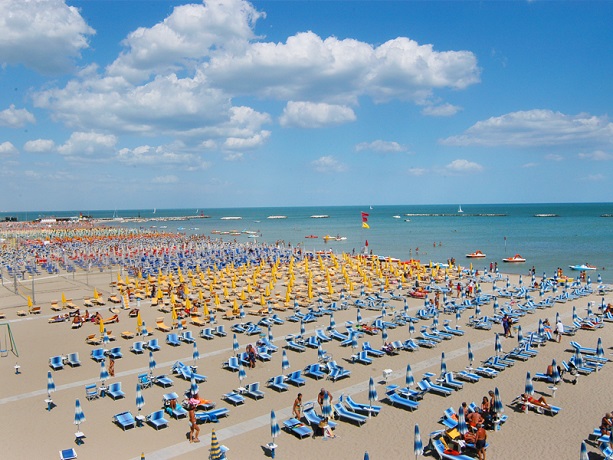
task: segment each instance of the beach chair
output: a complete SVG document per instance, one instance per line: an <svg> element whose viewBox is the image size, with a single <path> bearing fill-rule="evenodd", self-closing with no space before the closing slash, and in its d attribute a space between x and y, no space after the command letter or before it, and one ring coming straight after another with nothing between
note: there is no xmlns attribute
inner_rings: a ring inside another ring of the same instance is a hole
<svg viewBox="0 0 613 460"><path fill-rule="evenodd" d="M49 358L49 365L54 371L63 369L64 365L63 361L61 356L56 356Z"/></svg>
<svg viewBox="0 0 613 460"><path fill-rule="evenodd" d="M329 332L331 338L338 341L345 341L348 339L350 339L349 335L346 335L339 332L335 329L331 329Z"/></svg>
<svg viewBox="0 0 613 460"><path fill-rule="evenodd" d="M463 387L463 383L457 380L455 380L453 375L451 372L447 372L444 376L444 380L443 385L453 389L457 391L457 390L461 390Z"/></svg>
<svg viewBox="0 0 613 460"><path fill-rule="evenodd" d="M98 338L95 333L90 335L88 335L85 340L87 344L94 345L100 345L102 342L102 338Z"/></svg>
<svg viewBox="0 0 613 460"><path fill-rule="evenodd" d="M335 382L340 379L345 377L349 377L352 372L340 366L334 361L331 361L326 364L329 372L327 378L327 379L331 380Z"/></svg>
<svg viewBox="0 0 613 460"><path fill-rule="evenodd" d="M161 350L160 349L158 342L158 339L154 338L145 343L143 346L149 350L153 352Z"/></svg>
<svg viewBox="0 0 613 460"><path fill-rule="evenodd" d="M60 460L70 460L77 459L77 454L73 447L72 448L66 449L59 451Z"/></svg>
<svg viewBox="0 0 613 460"><path fill-rule="evenodd" d="M409 339L402 343L402 345L404 350L411 351L411 352L419 350L419 346L413 339Z"/></svg>
<svg viewBox="0 0 613 460"><path fill-rule="evenodd" d="M286 348L298 352L302 352L306 351L306 347L300 344L296 343L293 339L287 338L286 339Z"/></svg>
<svg viewBox="0 0 613 460"><path fill-rule="evenodd" d="M245 329L245 334L249 336L261 333L262 331L261 327L255 324L250 324L246 330Z"/></svg>
<svg viewBox="0 0 613 460"><path fill-rule="evenodd" d="M381 350L377 350L372 348L369 342L363 342L362 346L362 350L367 352L369 356L381 357L385 355L385 352Z"/></svg>
<svg viewBox="0 0 613 460"><path fill-rule="evenodd" d="M368 404L362 404L355 402L349 395L345 396L341 395L341 401L346 405L349 410L362 414L369 414L374 416L378 415L382 407L375 405L371 406Z"/></svg>
<svg viewBox="0 0 613 460"><path fill-rule="evenodd" d="M173 392L163 395L163 405L167 413L168 413L176 419L187 417L188 413L186 409L180 404L179 405L178 397L177 393ZM174 409L171 405L171 401L175 400L176 403Z"/></svg>
<svg viewBox="0 0 613 460"><path fill-rule="evenodd" d="M197 423L210 422L217 423L219 418L225 417L229 414L229 410L226 408L216 408L211 410L200 412L195 413Z"/></svg>
<svg viewBox="0 0 613 460"><path fill-rule="evenodd" d="M317 349L319 346L319 341L317 337L315 336L311 336L305 341L305 345L310 348L315 349Z"/></svg>
<svg viewBox="0 0 613 460"><path fill-rule="evenodd" d="M86 399L90 401L94 400L99 398L99 394L97 385L95 384L90 384L85 386L86 395Z"/></svg>
<svg viewBox="0 0 613 460"><path fill-rule="evenodd" d="M108 356L113 359L121 359L123 356L121 352L121 347L113 347L107 352L107 356Z"/></svg>
<svg viewBox="0 0 613 460"><path fill-rule="evenodd" d="M122 391L121 386L121 382L117 382L110 384L106 391L106 395L107 393L113 400L120 399L125 397L125 393Z"/></svg>
<svg viewBox="0 0 613 460"><path fill-rule="evenodd" d="M272 358L268 351L268 348L264 346L260 347L257 347L257 352L256 356L259 360L264 362L266 361L270 361Z"/></svg>
<svg viewBox="0 0 613 460"><path fill-rule="evenodd" d="M232 357L227 361L222 364L222 368L227 369L233 372L238 372L239 370L239 362L237 357Z"/></svg>
<svg viewBox="0 0 613 460"><path fill-rule="evenodd" d="M284 428L286 431L295 435L300 439L307 437L313 436L313 429L309 426L305 424L294 418L284 421L283 424Z"/></svg>
<svg viewBox="0 0 613 460"><path fill-rule="evenodd" d="M129 340L134 338L135 337L135 333L131 331L124 331L120 334L122 338Z"/></svg>
<svg viewBox="0 0 613 460"><path fill-rule="evenodd" d="M227 334L224 328L224 325L218 325L215 329L213 333L218 336L223 337L225 337Z"/></svg>
<svg viewBox="0 0 613 460"><path fill-rule="evenodd" d="M434 449L438 455L441 460L474 460L474 458L467 455L460 454L456 455L455 454L445 453L448 449L442 442L441 438L437 439L432 439L431 442Z"/></svg>
<svg viewBox="0 0 613 460"><path fill-rule="evenodd" d="M597 352L596 348L583 347L578 343L575 341L569 341L570 345L572 346L574 350L579 352L584 355L595 355L598 353Z"/></svg>
<svg viewBox="0 0 613 460"><path fill-rule="evenodd" d="M246 394L256 400L264 397L264 392L259 389L260 385L258 381L253 383L249 384L246 387Z"/></svg>
<svg viewBox="0 0 613 460"><path fill-rule="evenodd" d="M152 380L155 384L164 388L171 387L174 383L172 379L165 375L161 375L154 377Z"/></svg>
<svg viewBox="0 0 613 460"><path fill-rule="evenodd" d="M314 409L311 404L311 406L305 406L303 413L306 420L312 427L318 428L320 423L323 419L318 415L316 414ZM331 429L336 429L337 423L332 420L328 420L328 424Z"/></svg>
<svg viewBox="0 0 613 460"><path fill-rule="evenodd" d="M153 380L152 380L150 375L146 373L142 373L137 376L138 381L142 388L145 389L151 387L153 384Z"/></svg>
<svg viewBox="0 0 613 460"><path fill-rule="evenodd" d="M437 394L446 397L452 394L453 390L442 386L431 383L429 380L424 379L416 383L420 390L429 392Z"/></svg>
<svg viewBox="0 0 613 460"><path fill-rule="evenodd" d="M134 428L136 423L134 418L131 412L127 411L114 415L113 419L114 419L115 423L121 427L124 431L129 428Z"/></svg>
<svg viewBox="0 0 613 460"><path fill-rule="evenodd" d="M546 414L551 416L555 416L560 412L561 408L553 405L549 405L549 408L540 406L541 405L534 404L527 401L523 401L522 394L511 401L511 405L518 406L523 410L524 408L531 409L540 414Z"/></svg>
<svg viewBox="0 0 613 460"><path fill-rule="evenodd" d="M494 369L487 367L486 367L481 366L474 369L474 373L475 373L480 376L490 378L494 378L498 375L498 371Z"/></svg>
<svg viewBox="0 0 613 460"><path fill-rule="evenodd" d="M200 337L206 339L206 340L210 340L214 339L214 337L213 332L211 328L203 328L200 332Z"/></svg>
<svg viewBox="0 0 613 460"><path fill-rule="evenodd" d="M369 365L373 363L372 359L368 357L368 353L366 351L362 351L357 354L352 356L353 360L353 362L356 362L365 365Z"/></svg>
<svg viewBox="0 0 613 460"><path fill-rule="evenodd" d="M99 363L106 360L106 354L104 349L100 348L91 351L90 355L91 359Z"/></svg>
<svg viewBox="0 0 613 460"><path fill-rule="evenodd" d="M320 364L316 363L310 365L305 368L305 375L306 375L315 379L318 380L327 376L326 375L323 371L322 373L321 369Z"/></svg>
<svg viewBox="0 0 613 460"><path fill-rule="evenodd" d="M297 370L287 375L285 381L292 384L296 386L301 386L306 384L306 380L301 376L302 371L301 370Z"/></svg>
<svg viewBox="0 0 613 460"><path fill-rule="evenodd" d="M144 348L145 342L139 341L133 343L130 349L130 351L134 353L135 354L140 354L144 353Z"/></svg>
<svg viewBox="0 0 613 460"><path fill-rule="evenodd" d="M336 414L340 419L352 422L360 426L365 423L369 418L365 416L354 412L349 411L342 403L336 403L333 407Z"/></svg>
<svg viewBox="0 0 613 460"><path fill-rule="evenodd" d="M285 378L283 375L279 375L270 379L267 383L268 387L272 388L279 392L287 391L289 387L286 383L284 383Z"/></svg>
<svg viewBox="0 0 613 460"><path fill-rule="evenodd" d="M167 326L164 321L164 317L158 317L156 320L156 329L157 329L165 333L166 333L171 331L171 327Z"/></svg>
<svg viewBox="0 0 613 460"><path fill-rule="evenodd" d="M164 410L157 410L147 416L146 420L150 425L156 429L156 432L159 428L168 427L168 421L164 417Z"/></svg>
<svg viewBox="0 0 613 460"><path fill-rule="evenodd" d="M222 395L222 399L223 399L232 404L235 406L240 405L238 404L243 404L245 400L243 396L233 391Z"/></svg>
<svg viewBox="0 0 613 460"><path fill-rule="evenodd" d="M178 337L180 341L187 343L194 343L195 341L194 337L192 336L192 332L190 331L182 331L184 332L180 333Z"/></svg>
<svg viewBox="0 0 613 460"><path fill-rule="evenodd" d="M314 336L321 342L328 342L332 340L331 337L327 336L322 329L317 329L315 332L316 335Z"/></svg>
<svg viewBox="0 0 613 460"><path fill-rule="evenodd" d="M267 337L263 337L258 341L258 345L259 344L266 347L267 348L269 353L273 353L278 351L278 347L271 342Z"/></svg>
<svg viewBox="0 0 613 460"><path fill-rule="evenodd" d="M198 327L202 327L206 325L207 324L207 320L206 319L202 319L196 316L191 316L191 318L190 319L192 324Z"/></svg>
<svg viewBox="0 0 613 460"><path fill-rule="evenodd" d="M410 411L416 410L419 406L419 402L410 399L399 394L393 390L386 393L388 402L395 407L397 406Z"/></svg>
<svg viewBox="0 0 613 460"><path fill-rule="evenodd" d="M463 370L462 371L456 372L456 378L470 383L476 383L480 380L480 376L477 374Z"/></svg>
<svg viewBox="0 0 613 460"><path fill-rule="evenodd" d="M181 342L180 342L178 337L176 333L171 333L166 336L166 343L170 345L175 347L180 346Z"/></svg>

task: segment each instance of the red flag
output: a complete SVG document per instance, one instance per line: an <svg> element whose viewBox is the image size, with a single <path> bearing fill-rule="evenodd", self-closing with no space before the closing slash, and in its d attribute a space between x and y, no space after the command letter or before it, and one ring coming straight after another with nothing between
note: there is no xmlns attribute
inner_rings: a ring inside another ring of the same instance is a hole
<svg viewBox="0 0 613 460"><path fill-rule="evenodd" d="M369 243L368 245L368 240L365 241L365 246L368 247Z"/></svg>

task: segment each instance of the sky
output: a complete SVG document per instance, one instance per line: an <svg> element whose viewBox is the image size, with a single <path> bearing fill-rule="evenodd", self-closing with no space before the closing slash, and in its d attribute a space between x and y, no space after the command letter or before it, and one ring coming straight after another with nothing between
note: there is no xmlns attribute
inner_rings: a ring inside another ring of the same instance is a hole
<svg viewBox="0 0 613 460"><path fill-rule="evenodd" d="M613 124L608 113L613 106L613 2L495 1L261 1L223 0L198 2L131 0L0 0L0 211L363 205L463 203L613 202Z"/></svg>

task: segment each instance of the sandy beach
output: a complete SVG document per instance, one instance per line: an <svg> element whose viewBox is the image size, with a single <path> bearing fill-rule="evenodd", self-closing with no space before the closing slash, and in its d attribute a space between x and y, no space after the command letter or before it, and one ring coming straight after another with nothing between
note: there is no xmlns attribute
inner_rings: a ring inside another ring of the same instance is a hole
<svg viewBox="0 0 613 460"><path fill-rule="evenodd" d="M573 351L568 342L573 339L586 347L594 347L601 336L607 358L613 341L612 327L607 323L596 331L578 330L574 337L564 336L559 344L551 340L538 348L537 356L524 362L519 361L493 379L483 378L446 397L426 393L417 411L409 412L385 402L385 384L404 385L406 365L410 363L416 382L427 372L440 373L441 352L445 353L448 371L458 371L468 367L467 343L471 342L475 367L494 354L495 333L502 333L502 325L494 324L492 330L477 330L466 324L474 309L465 310L458 325L466 334L443 341L434 348L375 358L370 366L352 362L352 347L342 347L334 340L322 346L342 366L351 371L350 377L336 381L307 379L304 386L280 393L265 387L269 378L301 369L317 360L317 350L308 348L302 353L287 350L290 368L282 371L281 352L287 335L300 333L300 323L287 321L273 327L274 343L279 349L268 362L258 362L241 383L237 374L221 368L223 362L234 355L232 325L242 320L227 320L217 313L217 324L223 324L228 334L208 341L198 336L201 329L187 321L186 328L194 335L201 359L192 360L192 345L184 343L175 348L165 343L167 334L154 328L160 316L168 326L173 323L172 313L159 311L150 298L130 300L127 310L108 301L102 306L88 308L90 315L98 311L104 319L113 315L109 308L118 308L119 323L105 325L117 339L106 345L92 346L84 340L91 334L100 335L99 326L89 322L74 330L70 322L48 323L59 312L51 311L52 302L61 302L62 294L85 312L83 299L91 298L95 288L103 300L118 292L117 271L40 274L35 280L36 305L41 313L18 316L17 311L28 310L26 299L14 293L7 279L0 289L0 309L13 334L19 357L10 352L0 359L0 402L4 432L6 458L57 458L59 450L74 447L81 459L109 457L131 459L201 458L207 458L211 432L214 428L221 443L229 448L228 459L266 458L268 451L263 447L270 442L270 410L274 410L279 424L291 417L292 404L298 392L303 393L304 402L314 401L321 387L328 389L337 403L342 393L368 404L368 379L373 376L382 410L361 427L339 420L335 439L307 438L302 440L282 430L276 440L276 458L361 458L367 450L371 459L413 458L413 426L419 423L422 439L427 446L430 433L444 428L438 421L449 406L457 410L463 401L478 403L488 391L498 386L507 419L499 431L488 431L488 459L538 458L545 455L557 458L577 458L582 441L598 426L604 413L613 409L606 392L613 373L612 363L588 376L580 376L577 384L559 383L554 397L548 383L534 382L535 393L562 409L555 417L522 411L509 403L524 391L526 372L543 372L552 359L568 361ZM128 410L137 415L136 400L137 375L149 372L147 352L137 355L129 351L133 341L158 338L161 350L155 353L155 375L167 374L175 384L165 389L157 385L144 389L143 416L162 408L162 395L175 390L181 398L191 383L171 374L171 366L178 360L197 367L197 372L208 377L200 386L200 395L231 411L217 423L202 423L199 444L188 442L188 420L167 417L168 426L157 431L149 425L124 431L113 422L114 415ZM123 358L115 360L115 375L105 383L121 382L125 398L114 400L107 396L88 402L85 393L86 384L100 384L100 365L89 358L93 348L121 347ZM524 335L537 329L539 319L554 321L557 312L566 326L572 323L572 306L582 318L590 301L596 314L603 297L595 292L590 295L534 311L518 319ZM372 275L373 290L388 299L387 321L403 309L404 300L389 300L391 291L408 301L408 315L415 316L425 301L408 297L409 281L400 289L395 282L386 287ZM309 304L317 308L320 295L326 307L334 298L340 306L341 268L336 268L332 283L333 295L329 297L325 271L313 260L315 294ZM50 357L78 352L82 365L51 372L57 389L51 394L53 408L47 411L47 375ZM235 407L220 399L224 393L253 382L260 382L266 396L256 401L246 396L244 404ZM355 299L363 298L357 281L352 296L347 295L348 308L334 313L338 331L345 331L345 321L356 321ZM291 271L281 264L268 296L283 306ZM138 307L151 336L146 339L121 337L123 331L137 332L137 320L128 316L129 310ZM79 399L86 419L79 427L86 437L83 444L75 446L74 400ZM306 325L305 338L329 326L328 314ZM389 341L409 339L407 325L388 330ZM261 295L253 295L243 302L247 311L261 308ZM360 309L364 323L370 323L381 315L381 310ZM359 338L359 345L368 340L375 349L384 344L380 334ZM237 334L241 352L259 337ZM517 345L517 338L501 338L503 351L509 351ZM440 314L439 322L456 326L455 314ZM588 442L589 458L599 458L600 452L596 443ZM493 303L481 307L481 314L493 316ZM483 294L493 294L491 282L481 284ZM419 320L414 337L418 337L421 325L430 325L433 320ZM302 263L296 263L296 287L300 282ZM290 297L302 296L307 306L306 291L295 290ZM271 278L270 267L263 267L259 276ZM239 277L235 295L247 287ZM285 320L294 311L274 311ZM260 321L260 317L248 314L242 321ZM2 348L6 348L7 336L2 328ZM613 302L613 294L606 292L604 302ZM510 285L518 285L519 277L511 276ZM382 371L392 370L385 383ZM532 293L535 301L541 300L538 291ZM500 306L510 300L499 298ZM212 290L209 305L214 305ZM230 310L233 302L224 301Z"/></svg>

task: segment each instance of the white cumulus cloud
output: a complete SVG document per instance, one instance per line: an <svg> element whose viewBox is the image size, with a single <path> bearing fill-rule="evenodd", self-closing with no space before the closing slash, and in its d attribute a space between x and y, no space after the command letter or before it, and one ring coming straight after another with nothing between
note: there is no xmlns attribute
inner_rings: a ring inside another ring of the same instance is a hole
<svg viewBox="0 0 613 460"><path fill-rule="evenodd" d="M428 105L422 109L422 114L429 116L438 117L446 117L455 115L461 108L457 106L447 103L437 105Z"/></svg>
<svg viewBox="0 0 613 460"><path fill-rule="evenodd" d="M447 170L452 172L459 173L471 173L480 172L483 170L483 166L477 163L469 161L465 159L456 159L449 163L446 167Z"/></svg>
<svg viewBox="0 0 613 460"><path fill-rule="evenodd" d="M372 151L382 153L394 153L403 152L407 151L407 147L398 143L394 141L374 140L376 141L359 143L355 146L355 150L359 152L362 151Z"/></svg>
<svg viewBox="0 0 613 460"><path fill-rule="evenodd" d="M344 163L340 162L332 156L323 156L318 159L312 162L312 166L317 172L324 173L338 173L346 171L348 168Z"/></svg>
<svg viewBox="0 0 613 460"><path fill-rule="evenodd" d="M28 141L24 144L24 150L28 152L36 153L40 153L49 152L53 151L55 147L55 141L48 139L38 139L34 140Z"/></svg>
<svg viewBox="0 0 613 460"><path fill-rule="evenodd" d="M484 146L513 146L520 147L543 146L553 146L580 143L606 144L610 145L613 138L613 125L606 116L595 116L583 113L576 115L569 115L549 110L540 110L536 110L514 112L477 122L462 134L444 139L440 142L446 145L467 146L471 145Z"/></svg>
<svg viewBox="0 0 613 460"><path fill-rule="evenodd" d="M206 169L211 165L205 161L198 155L192 153L178 152L173 148L169 146L159 146L155 147L147 145L143 145L132 149L125 148L121 149L117 152L116 159L121 163L132 166L165 166L174 169L178 169L188 171L201 170Z"/></svg>
<svg viewBox="0 0 613 460"><path fill-rule="evenodd" d="M167 175L165 176L157 176L152 179L152 182L156 184L172 184L177 183L179 182L179 178L177 176L173 175Z"/></svg>
<svg viewBox="0 0 613 460"><path fill-rule="evenodd" d="M7 141L6 141L0 144L0 158L5 158L16 155L19 153L17 149L11 142Z"/></svg>
<svg viewBox="0 0 613 460"><path fill-rule="evenodd" d="M564 158L564 157L558 154L555 154L551 153L553 154L548 154L544 156L545 159L549 161L554 161L558 162L563 160Z"/></svg>
<svg viewBox="0 0 613 460"><path fill-rule="evenodd" d="M88 47L88 36L96 33L82 17L76 7L68 6L64 0L1 0L0 5L0 62L4 65L17 65L21 64L44 74L64 72L71 69L74 59L79 57L82 50Z"/></svg>
<svg viewBox="0 0 613 460"><path fill-rule="evenodd" d="M350 107L339 105L335 105L324 103L316 103L301 101L289 101L286 106L280 120L281 126L293 126L303 128L318 128L337 125L355 121L356 117L355 113Z"/></svg>
<svg viewBox="0 0 613 460"><path fill-rule="evenodd" d="M31 124L36 122L34 115L25 109L16 109L15 105L11 104L7 110L0 111L0 126L5 126L13 128L20 128L24 126L29 123Z"/></svg>
<svg viewBox="0 0 613 460"><path fill-rule="evenodd" d="M422 168L415 167L408 169L408 173L413 176L421 176L425 175L428 171L426 168Z"/></svg>
<svg viewBox="0 0 613 460"><path fill-rule="evenodd" d="M59 153L68 157L84 157L97 160L110 156L114 151L117 140L116 136L112 135L93 132L74 132L65 143L57 148Z"/></svg>
<svg viewBox="0 0 613 460"><path fill-rule="evenodd" d="M581 159L585 159L595 161L606 161L613 160L613 153L606 152L601 150L599 150L589 153L579 153L578 156Z"/></svg>

